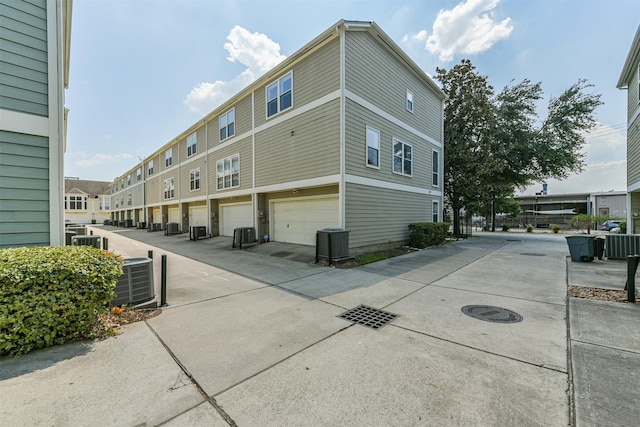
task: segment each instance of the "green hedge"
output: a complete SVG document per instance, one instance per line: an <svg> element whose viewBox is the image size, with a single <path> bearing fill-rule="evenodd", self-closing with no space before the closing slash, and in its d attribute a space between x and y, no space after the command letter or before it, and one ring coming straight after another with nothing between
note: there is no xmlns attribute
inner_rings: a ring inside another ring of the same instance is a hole
<svg viewBox="0 0 640 427"><path fill-rule="evenodd" d="M118 279L122 272L122 259L108 252L87 246L67 246L63 247L27 247L0 250L0 355L18 355L40 348L63 343L68 340L89 337L95 320L95 314L106 309L115 296L114 290Z"/></svg>
<svg viewBox="0 0 640 427"><path fill-rule="evenodd" d="M443 244L446 240L448 233L450 224L440 222L436 223L430 222L425 223L417 223L409 224L409 246L417 248L423 248Z"/></svg>

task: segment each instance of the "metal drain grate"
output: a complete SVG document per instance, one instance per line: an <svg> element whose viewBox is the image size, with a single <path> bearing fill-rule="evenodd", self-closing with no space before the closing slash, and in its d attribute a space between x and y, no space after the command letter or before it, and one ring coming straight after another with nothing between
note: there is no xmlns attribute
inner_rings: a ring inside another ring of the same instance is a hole
<svg viewBox="0 0 640 427"><path fill-rule="evenodd" d="M528 256L543 257L547 255L543 253L522 253L519 255Z"/></svg>
<svg viewBox="0 0 640 427"><path fill-rule="evenodd" d="M465 314L474 318L485 321L497 323L515 323L523 321L523 317L519 314L510 310L499 307L482 305L470 305L462 307L461 311Z"/></svg>
<svg viewBox="0 0 640 427"><path fill-rule="evenodd" d="M396 318L398 315L364 305L359 305L359 306L349 310L339 315L340 318L369 327L374 329L378 329L384 326Z"/></svg>

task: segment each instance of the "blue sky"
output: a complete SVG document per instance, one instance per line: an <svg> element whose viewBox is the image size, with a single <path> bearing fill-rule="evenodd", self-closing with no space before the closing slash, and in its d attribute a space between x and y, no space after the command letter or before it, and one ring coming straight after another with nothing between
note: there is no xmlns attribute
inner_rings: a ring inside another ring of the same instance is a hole
<svg viewBox="0 0 640 427"><path fill-rule="evenodd" d="M80 0L73 3L70 81L66 102L69 114L65 175L85 179L111 181L166 143L281 60L289 56L340 19L374 21L426 72L433 76L437 67L449 69L467 57L498 91L511 82L527 79L541 83L546 98L537 112L544 119L548 102L583 77L589 81L605 103L595 112L599 125L589 134L585 148L587 170L564 181L549 180L549 194L626 190L626 92L615 87L640 20L640 3L636 0L407 0L330 0L326 1L294 0L255 1L235 0ZM541 184L522 191L525 195L540 190Z"/></svg>

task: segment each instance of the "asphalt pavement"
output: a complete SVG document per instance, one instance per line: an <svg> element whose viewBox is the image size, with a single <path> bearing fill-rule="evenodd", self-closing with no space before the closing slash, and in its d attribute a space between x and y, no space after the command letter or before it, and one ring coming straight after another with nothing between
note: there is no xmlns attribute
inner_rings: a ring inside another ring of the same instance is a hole
<svg viewBox="0 0 640 427"><path fill-rule="evenodd" d="M467 239L354 268L315 266L315 248L270 242L241 250L231 248L231 238L219 237L191 242L186 235L166 236L141 230L92 227L95 234L108 238L109 249L127 258L145 257L153 250L156 292L159 299L160 255L167 255L167 305L159 316L123 327L119 336L97 341L86 341L43 349L17 358L0 358L0 425L17 426L152 426L314 426L337 425L364 426L633 426L640 417L640 304L567 298L567 285L623 289L627 264L617 261L571 262L564 236L523 233L478 233Z"/></svg>

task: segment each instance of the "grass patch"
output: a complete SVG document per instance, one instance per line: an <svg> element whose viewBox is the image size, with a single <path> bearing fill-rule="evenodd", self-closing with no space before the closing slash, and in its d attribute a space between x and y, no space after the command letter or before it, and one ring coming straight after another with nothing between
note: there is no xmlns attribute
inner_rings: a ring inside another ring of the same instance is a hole
<svg viewBox="0 0 640 427"><path fill-rule="evenodd" d="M405 247L401 247L383 251L363 254L355 258L356 265L364 265L376 262L381 260L398 256L406 254L414 250Z"/></svg>

